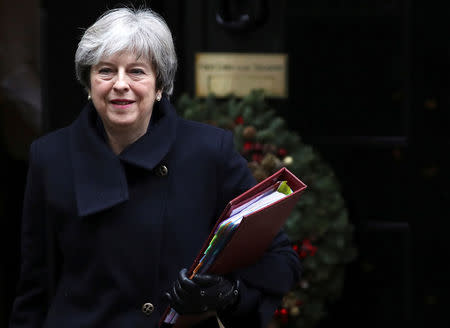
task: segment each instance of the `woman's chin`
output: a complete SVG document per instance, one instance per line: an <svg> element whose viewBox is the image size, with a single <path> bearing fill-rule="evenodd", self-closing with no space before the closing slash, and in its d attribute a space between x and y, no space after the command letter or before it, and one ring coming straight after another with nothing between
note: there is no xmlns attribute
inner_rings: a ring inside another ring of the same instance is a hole
<svg viewBox="0 0 450 328"><path fill-rule="evenodd" d="M110 124L117 127L129 127L134 126L137 122L137 118L133 115L115 115L111 117L109 117Z"/></svg>

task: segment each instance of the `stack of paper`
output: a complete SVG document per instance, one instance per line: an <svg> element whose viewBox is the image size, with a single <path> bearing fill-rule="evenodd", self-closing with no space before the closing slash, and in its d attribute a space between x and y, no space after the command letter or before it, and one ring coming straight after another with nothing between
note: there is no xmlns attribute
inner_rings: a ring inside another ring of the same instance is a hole
<svg viewBox="0 0 450 328"><path fill-rule="evenodd" d="M289 194L293 192L292 191L285 181L277 183L278 188L270 188L271 190L265 192L235 209L230 213L230 217L222 222L216 229L214 236L204 254L204 255L195 269L193 275L197 273L205 273L212 264L217 256L231 238L234 232L239 225L242 219L246 216L275 202Z"/></svg>

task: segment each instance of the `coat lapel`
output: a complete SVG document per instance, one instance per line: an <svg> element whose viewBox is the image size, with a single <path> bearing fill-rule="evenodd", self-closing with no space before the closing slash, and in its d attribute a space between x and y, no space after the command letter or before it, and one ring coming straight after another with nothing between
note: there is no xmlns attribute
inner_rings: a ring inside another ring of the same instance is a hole
<svg viewBox="0 0 450 328"><path fill-rule="evenodd" d="M152 122L146 134L124 150L119 156L122 161L150 170L152 170L165 158L174 142L176 135L176 124L177 118L175 110L164 96L160 102L154 105L154 113L152 118Z"/></svg>
<svg viewBox="0 0 450 328"><path fill-rule="evenodd" d="M145 135L124 150L119 156L115 155L104 140L102 133L96 126L97 113L91 102L88 104L74 123L70 126L70 143L74 177L74 182L78 215L84 217L109 208L128 200L129 195L126 177L121 161L150 170L153 170L167 155L176 137L176 123L177 117L174 109L164 96L160 103L155 104L153 122Z"/></svg>

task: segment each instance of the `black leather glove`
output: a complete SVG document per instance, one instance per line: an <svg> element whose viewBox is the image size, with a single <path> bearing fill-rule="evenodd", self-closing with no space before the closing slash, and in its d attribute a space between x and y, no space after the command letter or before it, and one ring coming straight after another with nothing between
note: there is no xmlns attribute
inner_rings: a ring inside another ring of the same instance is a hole
<svg viewBox="0 0 450 328"><path fill-rule="evenodd" d="M232 282L222 276L203 274L196 274L191 281L186 275L187 269L183 268L179 273L178 279L175 282L172 289L166 293L166 297L169 301L170 305L178 314L189 314L202 313L208 311L223 311L237 302L239 295L239 281Z"/></svg>

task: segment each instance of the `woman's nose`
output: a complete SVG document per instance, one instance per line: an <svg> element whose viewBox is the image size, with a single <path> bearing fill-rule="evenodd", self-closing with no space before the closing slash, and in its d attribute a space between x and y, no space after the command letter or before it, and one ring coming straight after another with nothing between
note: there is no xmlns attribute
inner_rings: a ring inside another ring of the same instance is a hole
<svg viewBox="0 0 450 328"><path fill-rule="evenodd" d="M119 72L116 77L115 84L114 82L113 89L117 92L124 92L128 90L129 89L129 85L126 77L124 73Z"/></svg>

